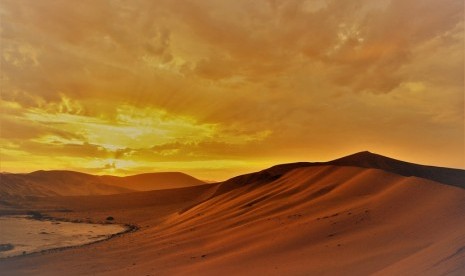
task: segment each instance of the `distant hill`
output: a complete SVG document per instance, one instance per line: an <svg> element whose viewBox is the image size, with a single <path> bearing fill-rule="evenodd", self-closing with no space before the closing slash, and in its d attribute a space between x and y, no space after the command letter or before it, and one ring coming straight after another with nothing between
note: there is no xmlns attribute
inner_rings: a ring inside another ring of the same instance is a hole
<svg viewBox="0 0 465 276"><path fill-rule="evenodd" d="M147 173L124 177L110 176L100 176L100 180L104 183L120 187L141 191L157 190L166 189L180 188L184 187L195 186L206 184L207 183L184 173L178 172L160 172L158 173Z"/></svg>
<svg viewBox="0 0 465 276"><path fill-rule="evenodd" d="M24 174L20 174L4 173L0 174L0 196L73 196L96 195L105 195L125 193L137 191L143 191L184 187L201 185L206 183L186 174L176 172L156 173L149 173L125 177L107 176L97 176L78 172L61 170L53 170L51 171L40 171Z"/></svg>
<svg viewBox="0 0 465 276"><path fill-rule="evenodd" d="M49 196L104 195L132 192L132 190L125 188L110 185L102 182L99 177L92 175L71 171L38 171L26 174L18 174L2 173L0 176L0 196Z"/></svg>

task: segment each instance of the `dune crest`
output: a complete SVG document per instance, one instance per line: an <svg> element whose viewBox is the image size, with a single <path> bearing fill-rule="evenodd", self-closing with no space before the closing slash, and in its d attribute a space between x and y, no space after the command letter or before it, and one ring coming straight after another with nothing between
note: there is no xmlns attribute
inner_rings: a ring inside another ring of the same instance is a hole
<svg viewBox="0 0 465 276"><path fill-rule="evenodd" d="M465 171L463 170L416 164L395 159L366 151L363 151L322 164L345 166L354 166L358 167L379 169L404 176L414 176L432 180L434 181L465 188Z"/></svg>
<svg viewBox="0 0 465 276"><path fill-rule="evenodd" d="M295 169L308 167L329 166L342 166L357 167L371 169L377 169L403 176L411 177L410 176L423 178L449 185L465 188L465 171L463 170L421 165L402 161L366 151L364 151L326 162L300 162L277 165L261 171L234 177L228 180L217 184L218 186L214 195L220 194L241 186L257 183L264 183L279 179L285 174Z"/></svg>

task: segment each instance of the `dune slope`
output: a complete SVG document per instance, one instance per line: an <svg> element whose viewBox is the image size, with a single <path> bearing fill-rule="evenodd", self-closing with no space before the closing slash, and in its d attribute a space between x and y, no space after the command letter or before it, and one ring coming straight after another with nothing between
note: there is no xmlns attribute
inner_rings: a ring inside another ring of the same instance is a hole
<svg viewBox="0 0 465 276"><path fill-rule="evenodd" d="M219 183L215 195L218 195L244 185L248 185L254 183L266 183L278 179L285 174L295 169L309 167L328 166L326 165L337 166L344 166L357 167L371 169L377 169L399 175L408 177L412 176L427 179L449 185L465 188L465 170L422 165L406 162L369 152L364 151L327 162L300 162L277 165L261 171L234 177L224 182Z"/></svg>
<svg viewBox="0 0 465 276"><path fill-rule="evenodd" d="M206 185L193 192L194 187L176 190L188 196L182 201L171 205L166 201L156 204L154 200L134 211L112 208L112 215L121 218L122 222L137 222L141 230L110 241L69 250L0 261L0 269L15 275L64 275L94 274L99 275L216 275L220 274L237 275L366 275L376 273L383 275L406 275L410 273L424 275L438 275L445 273L459 275L465 273L463 265L465 240L465 190L418 177L406 177L377 169L325 165L293 169L278 177L283 172L269 173L263 177L253 178L238 185ZM81 207L77 214L97 218L103 215L92 208ZM115 196L101 196L98 200L102 209L111 202ZM62 200L59 205L64 207L72 201ZM129 197L139 196L145 193L132 193Z"/></svg>

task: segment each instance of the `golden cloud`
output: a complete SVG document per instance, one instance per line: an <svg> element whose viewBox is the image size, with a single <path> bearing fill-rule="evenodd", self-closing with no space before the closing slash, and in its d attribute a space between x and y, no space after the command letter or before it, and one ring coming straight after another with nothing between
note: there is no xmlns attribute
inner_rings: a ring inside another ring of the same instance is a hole
<svg viewBox="0 0 465 276"><path fill-rule="evenodd" d="M220 178L275 163L313 159L328 159L344 154L366 149L417 162L456 167L464 167L464 57L463 0L365 0L345 1L327 0L191 1L187 0L79 1L71 5L63 1L21 1L5 0L0 3L2 20L1 129L2 170L46 168L82 168L87 171L125 173L155 169L184 170L207 178L219 163L226 173L214 173Z"/></svg>

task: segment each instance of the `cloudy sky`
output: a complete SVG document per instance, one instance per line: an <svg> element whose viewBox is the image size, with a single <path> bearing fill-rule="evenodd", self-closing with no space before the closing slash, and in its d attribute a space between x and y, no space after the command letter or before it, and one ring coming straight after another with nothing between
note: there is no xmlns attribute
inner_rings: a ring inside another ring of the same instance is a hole
<svg viewBox="0 0 465 276"><path fill-rule="evenodd" d="M1 153L1 171L26 172L41 169L68 169L100 174L131 174L156 171L182 171L204 179L218 180L283 162L328 160L359 151L366 150L417 163L464 168L464 4L462 0L282 0L133 0L91 0L69 1L47 0L0 0L1 64Z"/></svg>

